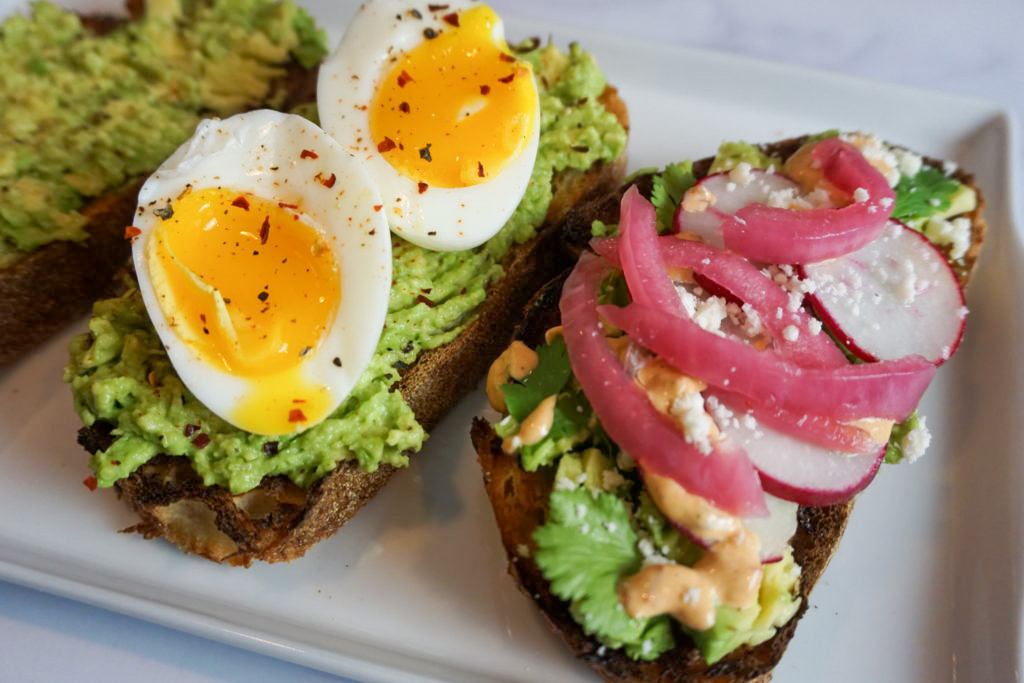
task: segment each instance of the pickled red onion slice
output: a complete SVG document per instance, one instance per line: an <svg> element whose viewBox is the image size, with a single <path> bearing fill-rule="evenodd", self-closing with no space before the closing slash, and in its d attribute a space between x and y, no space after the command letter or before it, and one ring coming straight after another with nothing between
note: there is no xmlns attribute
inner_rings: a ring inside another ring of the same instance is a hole
<svg viewBox="0 0 1024 683"><path fill-rule="evenodd" d="M665 236L657 239L661 259L667 266L689 268L702 275L740 301L749 305L758 315L763 325L773 336L780 355L803 367L837 367L847 365L847 360L840 349L824 334L812 334L809 325L812 317L800 310L793 312L788 309L789 297L785 290L748 261L739 256L702 243ZM618 265L622 252L621 238L606 238L592 241L592 247L614 265ZM796 338L791 340L786 338L783 330L793 324L799 332Z"/></svg>
<svg viewBox="0 0 1024 683"><path fill-rule="evenodd" d="M665 269L658 243L655 211L651 203L642 197L635 185L627 190L620 203L620 229L622 236L619 240L619 259L633 301L677 315L684 315L684 310L679 297Z"/></svg>
<svg viewBox="0 0 1024 683"><path fill-rule="evenodd" d="M716 387L737 392L770 408L778 406L790 411L822 415L839 420L878 417L902 421L912 412L935 372L936 367L920 356L908 356L896 360L831 368L803 368L771 352L759 351L739 340L721 337L704 330L688 318L673 316L634 303L626 307L600 306L597 312L614 325L626 331L635 341L661 357L680 372L699 378Z"/></svg>
<svg viewBox="0 0 1024 683"><path fill-rule="evenodd" d="M664 417L654 409L644 391L634 383L606 343L596 311L596 296L601 280L609 270L603 259L584 253L564 285L560 306L564 337L573 371L607 434L644 468L675 480L688 491L705 498L715 506L733 514L745 517L764 516L767 512L758 476L741 449L721 447L704 456Z"/></svg>
<svg viewBox="0 0 1024 683"><path fill-rule="evenodd" d="M891 213L894 194L885 179L863 156L856 148L835 137L818 142L811 152L813 163L819 165L825 178L837 188L850 196L852 204L835 209L794 210L770 207L763 204L749 204L731 215L722 214L721 231L725 247L757 262L794 264L815 262L839 256L863 247L881 234ZM866 192L866 198L860 198L858 190Z"/></svg>

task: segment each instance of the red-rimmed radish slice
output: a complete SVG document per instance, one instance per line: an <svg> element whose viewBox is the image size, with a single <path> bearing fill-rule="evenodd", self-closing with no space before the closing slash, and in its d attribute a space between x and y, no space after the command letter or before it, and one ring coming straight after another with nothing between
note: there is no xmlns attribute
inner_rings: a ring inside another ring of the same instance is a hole
<svg viewBox="0 0 1024 683"><path fill-rule="evenodd" d="M660 356L679 371L701 379L715 387L737 392L766 406L823 415L838 420L858 419L866 415L902 421L914 410L935 372L935 366L920 356L910 356L891 361L831 368L803 368L769 351L759 351L741 341L709 333L687 318L667 315L663 312L631 304L626 307L600 306L597 311L612 324L630 334L634 341Z"/></svg>
<svg viewBox="0 0 1024 683"><path fill-rule="evenodd" d="M666 236L658 238L657 243L663 263L668 266L688 268L710 281L733 300L747 304L759 317L763 327L771 333L781 356L803 367L836 367L847 365L848 361L840 350L826 335L820 334L820 325L812 330L812 318L801 310L790 311L788 293L748 261L739 256L702 243ZM620 238L606 238L592 241L592 247L614 265L619 265L621 247ZM786 330L791 326L795 329L795 336Z"/></svg>
<svg viewBox="0 0 1024 683"><path fill-rule="evenodd" d="M823 262L803 265L803 276L815 283L815 292L810 296L811 304L830 330L855 354L868 361L891 359L917 353L939 366L949 359L962 339L967 313L962 290L952 269L943 254L921 234L895 221L891 221L882 236L855 252Z"/></svg>
<svg viewBox="0 0 1024 683"><path fill-rule="evenodd" d="M721 228L724 219L751 204L770 204L773 194L780 198L790 192L794 198L800 194L801 186L783 175L759 169L751 169L744 182L734 181L729 173L720 173L703 178L688 191L689 200L679 204L674 219L674 229L678 232L688 232L697 235L706 243L720 248L724 245Z"/></svg>
<svg viewBox="0 0 1024 683"><path fill-rule="evenodd" d="M634 184L627 190L620 203L620 228L622 236L619 240L619 259L632 299L645 305L677 315L685 314L680 298L667 274L658 244L655 211L651 203L642 197Z"/></svg>
<svg viewBox="0 0 1024 683"><path fill-rule="evenodd" d="M717 389L709 392L709 396L719 401L734 413L743 416L748 414L757 422L785 434L824 448L851 453L874 453L877 449L878 444L867 431L856 426L819 415L815 415L804 412L794 412L778 407L769 408L747 399L736 393Z"/></svg>
<svg viewBox="0 0 1024 683"><path fill-rule="evenodd" d="M643 468L673 479L690 492L705 498L715 506L732 514L748 517L765 515L766 509L758 476L741 450L733 448L716 449L706 456L687 442L679 431L652 406L645 392L635 384L606 343L596 311L596 297L601 280L610 270L600 257L583 254L565 283L559 305L563 324L563 333L572 369L607 434Z"/></svg>
<svg viewBox="0 0 1024 683"><path fill-rule="evenodd" d="M852 454L829 450L778 432L764 425L749 425L741 419L738 424L731 423L723 432L745 450L760 474L763 487L770 494L801 505L817 506L830 505L846 501L869 484L877 471L884 456L886 446L878 445L875 452L868 454Z"/></svg>

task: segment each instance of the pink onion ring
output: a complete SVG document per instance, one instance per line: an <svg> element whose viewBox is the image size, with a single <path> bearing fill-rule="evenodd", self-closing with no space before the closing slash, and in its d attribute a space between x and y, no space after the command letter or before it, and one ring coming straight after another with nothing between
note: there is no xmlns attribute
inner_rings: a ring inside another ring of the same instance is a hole
<svg viewBox="0 0 1024 683"><path fill-rule="evenodd" d="M627 190L620 201L620 223L619 254L621 265L632 299L645 305L677 315L685 314L681 301L665 269L658 243L655 211L651 203L642 197L635 185Z"/></svg>

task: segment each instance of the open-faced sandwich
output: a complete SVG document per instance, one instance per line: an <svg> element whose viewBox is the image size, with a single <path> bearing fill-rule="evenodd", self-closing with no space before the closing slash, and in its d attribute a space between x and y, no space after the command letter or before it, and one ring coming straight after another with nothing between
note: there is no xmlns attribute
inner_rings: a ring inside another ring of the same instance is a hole
<svg viewBox="0 0 1024 683"><path fill-rule="evenodd" d="M96 302L87 332L74 340L65 376L84 424L78 439L92 455L92 486L114 487L142 519L133 529L149 537L161 537L212 560L238 565L294 559L346 522L423 443L428 431L477 380L504 345L530 292L567 265L555 226L577 201L616 188L625 169L626 109L589 54L575 44L566 52L535 39L510 47L504 43L501 19L486 5L463 1L432 5L381 0L365 4L318 75L317 100L320 127L298 116L262 110L206 122L143 184L131 228L135 278L121 297Z"/></svg>
<svg viewBox="0 0 1024 683"><path fill-rule="evenodd" d="M486 383L489 401L506 416L494 425L477 419L472 435L513 575L576 655L608 680L765 681L792 636L812 588L834 552L852 508L852 497L872 480L883 462L910 462L921 456L931 437L916 406L937 368L950 358L961 340L967 313L962 291L973 271L985 232L980 195L969 174L869 136L833 132L769 145L724 144L715 158L638 174L613 196L583 207L568 220L567 231L593 240L572 271L537 295L512 345L493 364Z"/></svg>

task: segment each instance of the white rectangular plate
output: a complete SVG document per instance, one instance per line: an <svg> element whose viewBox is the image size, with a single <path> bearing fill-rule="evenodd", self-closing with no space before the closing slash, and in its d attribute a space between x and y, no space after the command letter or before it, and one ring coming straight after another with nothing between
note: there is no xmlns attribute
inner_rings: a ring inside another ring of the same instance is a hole
<svg viewBox="0 0 1024 683"><path fill-rule="evenodd" d="M986 103L699 51L626 41L574 30L509 22L509 36L555 35L560 43L576 39L595 54L631 108L631 168L711 155L722 139L764 141L831 128L868 130L932 156L953 159L975 172L988 197L991 231L978 278L968 295L971 312L966 342L929 391L922 406L935 437L927 457L913 466L887 467L860 498L842 546L816 592L778 673L779 681L941 680L1006 680L1019 663L1021 611L1021 468L1024 371L1017 347L1023 334L1018 293L1024 289L1020 240L1011 223L1010 127L1005 113ZM90 492L79 483L88 475L85 456L74 440L78 424L60 375L71 330L0 375L0 494L6 514L0 516L0 577L303 664L363 679L460 679L587 680L589 671L568 654L505 574L504 556L467 433L470 419L485 408L481 392L468 398L442 423L420 455L345 530L293 564L233 569L184 556L167 544L116 533L134 520L110 491ZM325 0L312 6L336 38L344 22ZM1 14L22 3L0 2Z"/></svg>

